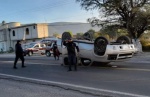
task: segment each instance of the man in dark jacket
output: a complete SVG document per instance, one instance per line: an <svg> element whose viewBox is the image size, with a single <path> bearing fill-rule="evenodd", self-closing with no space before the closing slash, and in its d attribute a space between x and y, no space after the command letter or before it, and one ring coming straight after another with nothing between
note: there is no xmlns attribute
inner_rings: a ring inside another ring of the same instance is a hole
<svg viewBox="0 0 150 97"><path fill-rule="evenodd" d="M15 53L16 55L13 68L16 69L17 69L16 65L19 58L21 59L22 63L22 68L27 67L25 66L24 65L24 55L23 50L21 46L21 42L22 41L18 40L15 46Z"/></svg>
<svg viewBox="0 0 150 97"><path fill-rule="evenodd" d="M79 54L79 49L77 45L71 40L73 39L69 39L65 41L64 41L63 45L65 45L67 47L68 55L69 69L68 71L72 71L71 66L72 65L74 65L75 72L77 69L77 65L76 61L77 63L76 57L76 53L75 48Z"/></svg>
<svg viewBox="0 0 150 97"><path fill-rule="evenodd" d="M56 61L56 57L58 58L57 60L59 60L59 55L60 55L57 45L57 42L55 41L52 48L53 48L53 54Z"/></svg>

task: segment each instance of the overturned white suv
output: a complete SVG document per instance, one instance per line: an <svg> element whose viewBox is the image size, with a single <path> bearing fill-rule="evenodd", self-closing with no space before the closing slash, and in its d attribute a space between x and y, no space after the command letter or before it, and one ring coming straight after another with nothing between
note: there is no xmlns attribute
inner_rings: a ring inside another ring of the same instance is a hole
<svg viewBox="0 0 150 97"><path fill-rule="evenodd" d="M75 39L73 40L79 48L79 52L80 51L77 58L77 64L81 64L85 66L90 66L93 62L110 63L108 62L122 61L133 57L133 53L134 54L136 50L134 46L130 41L130 39L126 36L121 36L115 41L117 42L111 42L109 43L107 39L103 37L99 37L94 40L96 41L82 40L77 40ZM62 45L62 61L63 65L68 65L68 58L67 51L66 47ZM70 38L71 38L71 36L69 32L64 32L62 35L62 43L65 39Z"/></svg>

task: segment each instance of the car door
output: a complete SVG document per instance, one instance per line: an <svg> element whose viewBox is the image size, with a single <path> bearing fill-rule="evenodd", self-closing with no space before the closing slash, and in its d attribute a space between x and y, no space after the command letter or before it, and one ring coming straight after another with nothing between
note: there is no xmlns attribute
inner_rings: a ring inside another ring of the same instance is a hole
<svg viewBox="0 0 150 97"><path fill-rule="evenodd" d="M46 45L44 44L40 44L39 50L41 54L44 54L45 53Z"/></svg>
<svg viewBox="0 0 150 97"><path fill-rule="evenodd" d="M40 47L39 44L36 44L33 49L33 53L36 54L38 54L40 52L39 47Z"/></svg>

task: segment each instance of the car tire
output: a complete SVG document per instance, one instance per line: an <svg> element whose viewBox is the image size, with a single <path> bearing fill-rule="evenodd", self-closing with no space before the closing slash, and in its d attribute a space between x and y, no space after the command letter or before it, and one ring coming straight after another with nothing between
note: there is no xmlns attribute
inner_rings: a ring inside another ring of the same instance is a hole
<svg viewBox="0 0 150 97"><path fill-rule="evenodd" d="M81 65L84 66L91 66L93 63L90 59L82 58L80 60ZM87 61L88 61L88 62L87 63Z"/></svg>
<svg viewBox="0 0 150 97"><path fill-rule="evenodd" d="M108 40L104 37L99 37L95 39L94 44L94 53L101 56L105 54L106 48L108 44Z"/></svg>
<svg viewBox="0 0 150 97"><path fill-rule="evenodd" d="M33 55L32 51L29 51L28 54L28 56L32 56Z"/></svg>
<svg viewBox="0 0 150 97"><path fill-rule="evenodd" d="M117 38L116 42L122 44L131 44L131 39L127 36L121 36Z"/></svg>
<svg viewBox="0 0 150 97"><path fill-rule="evenodd" d="M71 34L68 32L64 32L62 35L62 43L67 39L68 39L72 38Z"/></svg>
<svg viewBox="0 0 150 97"><path fill-rule="evenodd" d="M47 51L46 54L47 57L50 57L51 55L51 53Z"/></svg>
<svg viewBox="0 0 150 97"><path fill-rule="evenodd" d="M69 64L68 57L64 57L63 60L63 66L69 66ZM76 65L79 65L78 62L79 64L78 59L78 58L76 58Z"/></svg>
<svg viewBox="0 0 150 97"><path fill-rule="evenodd" d="M83 38L86 40L92 41L93 39L93 35L91 33L87 32L85 34L84 32Z"/></svg>
<svg viewBox="0 0 150 97"><path fill-rule="evenodd" d="M64 57L63 61L63 65L66 66L70 65L69 64L68 59L68 57Z"/></svg>

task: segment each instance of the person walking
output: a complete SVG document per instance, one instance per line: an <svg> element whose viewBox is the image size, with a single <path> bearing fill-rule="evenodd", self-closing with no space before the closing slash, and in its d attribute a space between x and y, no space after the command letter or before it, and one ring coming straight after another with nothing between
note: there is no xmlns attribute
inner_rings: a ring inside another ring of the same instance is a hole
<svg viewBox="0 0 150 97"><path fill-rule="evenodd" d="M21 42L22 41L18 40L15 46L15 55L16 55L13 68L16 69L17 69L16 65L19 58L21 59L22 63L22 68L26 67L24 64L24 55L23 50L21 46Z"/></svg>
<svg viewBox="0 0 150 97"><path fill-rule="evenodd" d="M59 57L60 53L57 46L57 42L55 41L53 45L53 54L56 61L56 56L58 61L59 59Z"/></svg>
<svg viewBox="0 0 150 97"><path fill-rule="evenodd" d="M63 45L67 47L67 52L68 52L68 62L69 62L69 68L68 71L72 71L71 65L74 65L74 70L77 71L77 63L76 63L77 61L76 59L78 59L76 58L76 50L77 50L78 53L79 53L79 49L78 46L73 42L72 39L69 39L63 42ZM75 49L77 49L75 50Z"/></svg>

